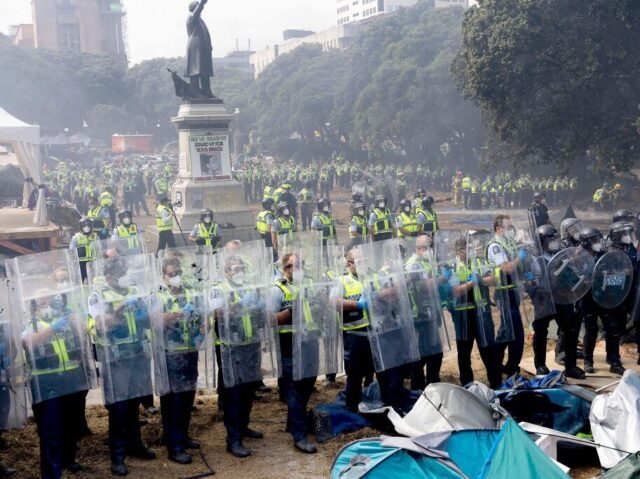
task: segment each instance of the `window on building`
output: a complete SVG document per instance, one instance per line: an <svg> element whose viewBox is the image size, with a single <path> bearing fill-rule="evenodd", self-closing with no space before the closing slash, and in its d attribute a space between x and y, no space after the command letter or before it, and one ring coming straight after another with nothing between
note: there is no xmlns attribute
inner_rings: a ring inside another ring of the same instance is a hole
<svg viewBox="0 0 640 479"><path fill-rule="evenodd" d="M60 50L68 50L76 52L81 52L80 45L79 25L70 23L60 23L58 26L58 46Z"/></svg>

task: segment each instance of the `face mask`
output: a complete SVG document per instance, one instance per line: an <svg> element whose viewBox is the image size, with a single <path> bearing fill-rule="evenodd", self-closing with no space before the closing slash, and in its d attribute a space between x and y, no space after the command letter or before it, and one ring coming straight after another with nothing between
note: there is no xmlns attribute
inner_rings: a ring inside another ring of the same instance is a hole
<svg viewBox="0 0 640 479"><path fill-rule="evenodd" d="M573 240L577 242L577 240L578 242L580 238L579 236L579 232L575 232L577 233L572 233L571 236Z"/></svg>
<svg viewBox="0 0 640 479"><path fill-rule="evenodd" d="M595 242L592 246L592 250L596 252L598 252L602 251L603 247L603 244L600 242L596 243Z"/></svg>
<svg viewBox="0 0 640 479"><path fill-rule="evenodd" d="M204 223L206 224L210 224L212 222L212 218L208 216L205 216L203 220Z"/></svg>
<svg viewBox="0 0 640 479"><path fill-rule="evenodd" d="M122 289L126 289L130 287L131 285L131 278L127 275L124 276L120 278L119 278L117 282L118 286Z"/></svg>
<svg viewBox="0 0 640 479"><path fill-rule="evenodd" d="M181 277L182 276L179 275L169 278L169 285L174 288L179 288L181 285Z"/></svg>
<svg viewBox="0 0 640 479"><path fill-rule="evenodd" d="M560 248L560 243L558 240L554 240L550 242L548 246L549 251L553 252L557 252Z"/></svg>
<svg viewBox="0 0 640 479"><path fill-rule="evenodd" d="M542 199L540 202L541 205L545 205L546 203L546 199Z"/></svg>
<svg viewBox="0 0 640 479"><path fill-rule="evenodd" d="M93 229L89 226L83 226L82 229L83 233L88 234L90 234L92 230Z"/></svg>
<svg viewBox="0 0 640 479"><path fill-rule="evenodd" d="M283 215L285 216L289 216L290 214L290 210L288 209L284 209L283 211Z"/></svg>
<svg viewBox="0 0 640 479"><path fill-rule="evenodd" d="M294 283L301 283L303 279L304 275L304 272L301 270L295 270L293 273L293 279Z"/></svg>
<svg viewBox="0 0 640 479"><path fill-rule="evenodd" d="M632 239L630 235L625 235L621 237L621 242L626 245L630 245L632 243Z"/></svg>
<svg viewBox="0 0 640 479"><path fill-rule="evenodd" d="M238 285L242 285L244 282L244 272L238 272L234 274L233 274L231 278L231 280L234 284Z"/></svg>
<svg viewBox="0 0 640 479"><path fill-rule="evenodd" d="M329 207L325 205L324 207L323 205L323 212L328 213L329 211Z"/></svg>
<svg viewBox="0 0 640 479"><path fill-rule="evenodd" d="M53 314L53 310L50 305L45 307L43 307L40 311L42 315L46 318L51 318Z"/></svg>
<svg viewBox="0 0 640 479"><path fill-rule="evenodd" d="M359 216L363 216L365 212L364 211L363 209L359 209L358 212L357 212Z"/></svg>
<svg viewBox="0 0 640 479"><path fill-rule="evenodd" d="M384 209L386 207L386 203L384 202L380 202L378 205L378 206L380 209Z"/></svg>
<svg viewBox="0 0 640 479"><path fill-rule="evenodd" d="M122 222L124 225L128 226L130 225L132 221L131 218L127 217L123 217Z"/></svg>
<svg viewBox="0 0 640 479"><path fill-rule="evenodd" d="M411 208L409 207L405 207L404 210L405 213L409 213L411 210Z"/></svg>
<svg viewBox="0 0 640 479"><path fill-rule="evenodd" d="M509 239L514 240L516 237L516 230L511 228L506 231L505 236Z"/></svg>

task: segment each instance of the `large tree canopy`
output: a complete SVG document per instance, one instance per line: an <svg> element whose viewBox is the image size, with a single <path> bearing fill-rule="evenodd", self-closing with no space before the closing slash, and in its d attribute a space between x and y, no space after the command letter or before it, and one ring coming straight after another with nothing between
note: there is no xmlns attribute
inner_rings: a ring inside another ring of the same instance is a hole
<svg viewBox="0 0 640 479"><path fill-rule="evenodd" d="M555 162L566 168L588 156L599 167L627 168L639 157L640 139L635 126L640 98L640 2L633 0L479 0L478 6L468 10L464 19L462 47L452 67L458 83L465 96L479 105L496 146L491 152L500 160L500 153L516 161Z"/></svg>

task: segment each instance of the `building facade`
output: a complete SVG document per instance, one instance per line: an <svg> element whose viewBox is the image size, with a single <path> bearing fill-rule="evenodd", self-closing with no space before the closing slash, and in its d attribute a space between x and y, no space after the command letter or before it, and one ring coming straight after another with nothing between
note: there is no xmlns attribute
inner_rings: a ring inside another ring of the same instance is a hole
<svg viewBox="0 0 640 479"><path fill-rule="evenodd" d="M435 8L441 8L456 7L469 8L470 4L470 0L435 0Z"/></svg>
<svg viewBox="0 0 640 479"><path fill-rule="evenodd" d="M11 41L14 45L21 46L27 48L34 48L35 44L33 24L22 24L18 25L10 25L9 36Z"/></svg>
<svg viewBox="0 0 640 479"><path fill-rule="evenodd" d="M411 7L421 0L337 0L337 24L342 25L356 22L364 20L376 15L393 12L403 7Z"/></svg>
<svg viewBox="0 0 640 479"><path fill-rule="evenodd" d="M71 51L79 53L107 54L117 59L127 61L126 28L126 13L120 0L32 0L32 12L35 48L40 48L61 51Z"/></svg>

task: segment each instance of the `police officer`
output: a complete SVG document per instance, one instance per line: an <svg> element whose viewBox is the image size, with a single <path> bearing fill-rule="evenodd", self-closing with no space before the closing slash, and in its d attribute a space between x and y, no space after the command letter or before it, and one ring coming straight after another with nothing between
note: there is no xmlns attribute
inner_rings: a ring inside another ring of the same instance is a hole
<svg viewBox="0 0 640 479"><path fill-rule="evenodd" d="M382 241L393 238L394 232L390 211L387 207L387 201L384 195L377 195L374 200L374 208L369 217L368 227L373 241Z"/></svg>
<svg viewBox="0 0 640 479"><path fill-rule="evenodd" d="M437 231L439 227L438 222L437 214L433 208L433 205L435 201L433 197L427 195L423 200L420 206L415 209L415 214L420 232L428 234L432 234Z"/></svg>
<svg viewBox="0 0 640 479"><path fill-rule="evenodd" d="M295 218L292 216L289 204L285 202L280 202L276 207L276 216L272 223L271 234L271 238L275 256L277 257L279 247L278 240L278 236L282 236L287 235L287 240L293 240L297 228L296 227Z"/></svg>
<svg viewBox="0 0 640 479"><path fill-rule="evenodd" d="M175 248L176 246L175 240L173 234L174 218L173 220L173 211L170 199L166 195L161 197L156 210L156 225L158 233L158 244L156 252L167 247L171 248Z"/></svg>
<svg viewBox="0 0 640 479"><path fill-rule="evenodd" d="M274 205L274 200L271 198L262 199L262 209L257 216L256 223L256 229L264 241L267 248L272 247L273 245L271 233L274 219L273 209Z"/></svg>
<svg viewBox="0 0 640 479"><path fill-rule="evenodd" d="M69 247L70 250L77 250L82 281L86 281L87 277L87 263L95 259L95 252L92 243L98 240L98 236L93 231L93 223L91 219L86 217L82 217L79 223L80 231L72 237Z"/></svg>
<svg viewBox="0 0 640 479"><path fill-rule="evenodd" d="M317 202L317 211L314 215L311 224L311 228L317 231L322 241L322 245L326 245L330 242L332 243L337 240L335 225L331 210L331 203L327 198L323 198Z"/></svg>
<svg viewBox="0 0 640 479"><path fill-rule="evenodd" d="M222 400L223 420L227 433L226 441L227 445L227 451L239 458L246 458L252 453L243 443L243 438L261 439L264 435L260 432L249 428L250 416L254 397L255 383L236 384L232 387L225 386L222 367L218 367L218 376L219 392ZM224 295L228 295L229 299L226 304L231 308L228 312L230 328L240 329L240 336L247 340L251 337L252 317L245 318L241 306L243 302L250 298L240 296L236 291L244 286L244 276L247 265L240 256L230 256L225 261L223 273L225 277L223 281L214 285L214 289ZM247 342L247 344L227 345L234 348L234 357L245 357L249 364L259 364L260 350L260 343ZM225 313L222 308L225 303L221 301L214 301L213 306L215 325L216 338L220 338L219 322L223 320ZM222 340L215 339L215 350L218 364L222 364L221 350Z"/></svg>
<svg viewBox="0 0 640 479"><path fill-rule="evenodd" d="M307 411L307 406L315 384L316 377L304 378L298 381L293 381L293 352L292 337L293 331L292 318L292 308L303 282L303 272L300 258L294 254L285 254L282 259L283 271L282 279L276 280L272 295L272 310L277 311L276 316L279 331L282 371L282 379L279 383L287 403L288 409L287 426L293 437L294 445L300 451L306 453L317 453L316 446L308 442Z"/></svg>
<svg viewBox="0 0 640 479"><path fill-rule="evenodd" d="M397 236L400 238L407 236L414 237L418 235L418 220L412 210L410 202L406 199L402 199L399 204L398 213L396 217L396 228Z"/></svg>
<svg viewBox="0 0 640 479"><path fill-rule="evenodd" d="M351 220L349 228L349 236L351 240L349 248L363 243L368 237L368 232L367 219L365 216L366 210L366 206L364 202L358 201L351 206Z"/></svg>
<svg viewBox="0 0 640 479"><path fill-rule="evenodd" d="M180 464L190 464L193 457L184 450L198 448L200 444L190 438L188 434L192 408L196 390L198 373L198 350L204 338L204 324L200 312L199 298L196 290L184 286L182 279L182 264L179 258L171 257L164 260L162 266L163 283L159 295L163 308L163 322L165 326L165 354L169 385L171 391L160 398L162 419L164 436L170 459Z"/></svg>
<svg viewBox="0 0 640 479"><path fill-rule="evenodd" d="M595 301L589 292L581 301L581 311L585 329L585 334L583 339L584 347L584 372L589 373L595 373L593 356L598 334L598 317L602 322L605 332L606 358L610 366L610 372L622 375L625 370L621 363L619 347L620 328L616 310L602 308ZM593 256L596 261L605 254L605 244L602 233L597 228L587 227L580 230L580 242L583 249Z"/></svg>
<svg viewBox="0 0 640 479"><path fill-rule="evenodd" d="M467 175L462 179L461 183L463 199L463 209L469 209L470 207L471 190L472 182L471 176Z"/></svg>
<svg viewBox="0 0 640 479"><path fill-rule="evenodd" d="M105 391L112 389L115 397L130 392L133 397L106 406L109 413L109 445L111 456L111 471L114 475L123 476L128 475L128 469L124 462L127 455L147 460L156 459L156 454L144 445L142 441L138 414L141 397L135 396L135 389L146 390L145 385L151 386L151 364L144 353L151 329L148 310L139 301L128 299L137 294L136 287L131 285L124 258L116 258L105 265L104 285L90 297L89 302L91 315L90 330L98 347L99 355L105 355L101 359L102 363L108 362L109 376L102 379L113 382L104 385ZM96 321L102 322L98 328L95 324Z"/></svg>
<svg viewBox="0 0 640 479"><path fill-rule="evenodd" d="M562 248L576 247L580 246L580 231L582 230L583 226L581 221L575 218L566 218L561 222L560 229L561 242Z"/></svg>
<svg viewBox="0 0 640 479"><path fill-rule="evenodd" d="M529 206L528 211L532 213L535 221L536 228L546 224L550 224L550 221L548 213L548 209L546 205L546 199L544 193L539 192L535 192L533 198L533 203Z"/></svg>
<svg viewBox="0 0 640 479"><path fill-rule="evenodd" d="M298 196L298 200L300 204L301 210L301 219L302 231L305 231L309 228L311 228L311 222L313 211L312 203L313 199L313 195L310 182L306 182L304 188L299 192Z"/></svg>
<svg viewBox="0 0 640 479"><path fill-rule="evenodd" d="M113 230L112 237L113 240L127 240L127 242L129 249L136 250L140 248L142 239L141 236L142 230L139 229L136 223L132 221L132 212L126 209L118 213L118 226Z"/></svg>
<svg viewBox="0 0 640 479"><path fill-rule="evenodd" d="M91 197L89 200L89 208L86 216L91 219L93 223L93 229L100 238L101 239L107 239L111 221L111 216L109 211L106 207L99 204L97 197Z"/></svg>
<svg viewBox="0 0 640 479"><path fill-rule="evenodd" d="M508 361L503 367L503 372L510 376L518 372L524 349L524 329L519 308L519 303L515 281L517 269L526 258L527 254L526 250L517 248L515 241L516 232L509 215L496 215L493 227L495 234L494 239L488 244L486 256L489 263L495 265L498 282L496 286L497 289L506 290L509 303L510 313L514 334L514 340L501 346L499 354L501 364L504 359L504 353L508 347Z"/></svg>
<svg viewBox="0 0 640 479"><path fill-rule="evenodd" d="M189 240L193 241L199 246L205 246L212 251L215 252L217 247L221 240L218 224L213 219L213 213L211 209L206 209L201 212L200 221L195 224L189 236Z"/></svg>

